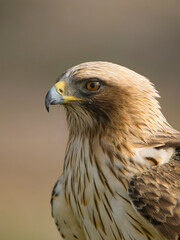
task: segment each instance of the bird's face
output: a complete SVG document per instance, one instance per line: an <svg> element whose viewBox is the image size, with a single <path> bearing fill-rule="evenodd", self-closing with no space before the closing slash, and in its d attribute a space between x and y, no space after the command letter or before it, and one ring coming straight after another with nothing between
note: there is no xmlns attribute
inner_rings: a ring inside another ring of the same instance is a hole
<svg viewBox="0 0 180 240"><path fill-rule="evenodd" d="M58 80L52 88L47 93L45 102L47 110L49 110L49 105L59 104L64 105L71 118L75 117L83 122L83 120L87 126L91 121L91 126L95 126L96 123L106 127L109 126L110 131L117 131L114 129L125 129L125 131L130 132L132 127L139 129L143 127L147 129L149 125L147 124L154 124L156 116L160 114L157 99L158 95L151 83L144 77L128 69L112 63L104 62L90 62L78 65L68 70L60 76Z"/></svg>
<svg viewBox="0 0 180 240"><path fill-rule="evenodd" d="M121 107L120 105L121 101L119 101L120 96L119 87L118 89L116 81L113 81L114 75L112 69L108 69L107 66L111 63L95 62L87 63L81 64L70 69L60 76L58 80L52 88L47 93L45 102L46 108L49 112L49 105L54 105L59 104L64 105L66 109L71 109L71 112L75 111L79 111L80 114L85 112L89 115L94 119L105 123L110 117L110 114L112 118L112 111L117 112L117 109ZM111 64L116 66L115 64Z"/></svg>
<svg viewBox="0 0 180 240"><path fill-rule="evenodd" d="M89 103L93 101L93 96L101 91L104 84L103 83L100 79L93 77L94 78L76 79L68 79L65 74L64 74L48 92L46 96L46 102L45 102L47 110L49 111L49 105L61 104L68 105L78 105L86 103Z"/></svg>

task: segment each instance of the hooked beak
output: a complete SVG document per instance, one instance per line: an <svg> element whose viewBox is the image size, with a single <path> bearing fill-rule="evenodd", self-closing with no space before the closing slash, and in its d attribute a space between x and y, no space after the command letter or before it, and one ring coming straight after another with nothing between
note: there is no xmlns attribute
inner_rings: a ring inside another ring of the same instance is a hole
<svg viewBox="0 0 180 240"><path fill-rule="evenodd" d="M53 105L60 104L64 102L63 97L64 96L62 96L56 91L56 87L54 85L47 93L45 99L45 105L48 112L49 112L49 105Z"/></svg>
<svg viewBox="0 0 180 240"><path fill-rule="evenodd" d="M83 99L75 97L76 96L66 95L65 94L65 89L66 85L65 81L59 81L50 89L46 95L45 100L45 105L48 112L49 112L49 105L63 104L68 102L75 101L79 101L83 100Z"/></svg>

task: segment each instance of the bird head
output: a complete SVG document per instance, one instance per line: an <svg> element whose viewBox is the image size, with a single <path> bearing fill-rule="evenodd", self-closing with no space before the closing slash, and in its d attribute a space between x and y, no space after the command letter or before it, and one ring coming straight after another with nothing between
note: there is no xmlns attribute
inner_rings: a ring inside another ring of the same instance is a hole
<svg viewBox="0 0 180 240"><path fill-rule="evenodd" d="M60 76L54 86L47 93L45 102L46 108L49 112L49 106L52 105L59 104L64 105L67 111L70 126L81 131L81 128L87 129L101 127L104 131L106 130L110 133L115 132L124 136L130 136L134 138L136 134L138 138L143 138L143 134L148 134L158 130L164 125L166 121L160 110L160 109L157 99L159 96L153 85L149 80L133 71L119 65L107 62L88 62L75 66L68 70Z"/></svg>

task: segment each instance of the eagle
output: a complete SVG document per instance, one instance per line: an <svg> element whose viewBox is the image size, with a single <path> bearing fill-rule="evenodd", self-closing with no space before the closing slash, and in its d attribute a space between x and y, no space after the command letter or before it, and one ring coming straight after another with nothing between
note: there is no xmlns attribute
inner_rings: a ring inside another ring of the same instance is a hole
<svg viewBox="0 0 180 240"><path fill-rule="evenodd" d="M169 124L162 113L158 101L159 95L154 86L148 79L125 67L108 62L94 61L80 64L69 69L60 76L55 84L48 92L45 99L45 104L48 111L50 105L62 104L65 109L69 131L69 136L65 154L63 172L54 187L51 200L52 214L62 238L69 240L174 240L180 239L180 133Z"/></svg>

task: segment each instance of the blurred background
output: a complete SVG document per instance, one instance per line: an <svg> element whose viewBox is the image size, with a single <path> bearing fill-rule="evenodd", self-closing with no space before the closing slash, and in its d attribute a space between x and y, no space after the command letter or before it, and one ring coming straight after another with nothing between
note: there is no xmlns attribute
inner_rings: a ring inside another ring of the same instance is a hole
<svg viewBox="0 0 180 240"><path fill-rule="evenodd" d="M44 99L47 91L52 85L60 74L68 68L85 61L100 60L110 61L128 67L149 78L160 92L162 99L160 100L163 111L169 122L176 128L180 130L179 91L180 83L179 79L180 71L180 0L153 0L149 1L143 0L55 0L0 0L0 124L0 187L1 191L0 202L0 239L5 240L13 239L40 240L56 240L60 238L50 213L50 196L52 188L56 180L62 172L63 159L67 138L67 128L63 108L51 107L49 115L45 110Z"/></svg>

